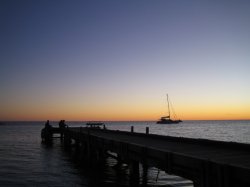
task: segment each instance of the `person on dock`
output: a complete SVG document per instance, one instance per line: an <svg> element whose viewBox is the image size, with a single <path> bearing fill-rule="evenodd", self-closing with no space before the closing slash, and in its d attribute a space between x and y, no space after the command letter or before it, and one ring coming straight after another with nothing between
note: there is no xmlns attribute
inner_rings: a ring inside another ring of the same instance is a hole
<svg viewBox="0 0 250 187"><path fill-rule="evenodd" d="M48 119L45 124L45 129L47 130L51 130L52 126L51 127L50 123Z"/></svg>
<svg viewBox="0 0 250 187"><path fill-rule="evenodd" d="M59 128L62 129L66 128L68 126L65 124L65 120L61 120L59 123Z"/></svg>
<svg viewBox="0 0 250 187"><path fill-rule="evenodd" d="M45 127L43 128L41 133L42 141L46 143L51 143L52 141L52 125L51 127L50 123L48 119L45 124Z"/></svg>
<svg viewBox="0 0 250 187"><path fill-rule="evenodd" d="M64 137L64 129L68 126L65 124L65 120L60 120L59 125L60 133L61 137L60 135L61 139L62 141Z"/></svg>

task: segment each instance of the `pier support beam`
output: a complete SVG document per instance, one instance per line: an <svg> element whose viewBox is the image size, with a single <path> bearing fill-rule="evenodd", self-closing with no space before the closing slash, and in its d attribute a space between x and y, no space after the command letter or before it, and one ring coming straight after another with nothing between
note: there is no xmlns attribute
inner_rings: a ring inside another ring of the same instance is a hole
<svg viewBox="0 0 250 187"><path fill-rule="evenodd" d="M119 155L118 153L116 158L117 162L115 166L115 168L120 169L120 168L122 164L122 160L120 154Z"/></svg>
<svg viewBox="0 0 250 187"><path fill-rule="evenodd" d="M131 161L129 164L129 168L130 186L139 186L140 173L139 172L139 162L137 161Z"/></svg>
<svg viewBox="0 0 250 187"><path fill-rule="evenodd" d="M143 171L142 176L142 186L147 186L148 178L148 165L147 164L143 164L142 167L142 173Z"/></svg>
<svg viewBox="0 0 250 187"><path fill-rule="evenodd" d="M79 140L75 139L74 142L74 155L76 160L79 160L80 152L81 151L80 142Z"/></svg>
<svg viewBox="0 0 250 187"><path fill-rule="evenodd" d="M211 187L209 186L218 187L228 187L232 184L229 183L229 170L230 172L229 166L224 165L220 164L216 164L210 161L204 161L203 165L202 174L201 184L195 184L194 182L194 186L197 187L201 186L204 187Z"/></svg>
<svg viewBox="0 0 250 187"><path fill-rule="evenodd" d="M52 134L51 129L46 128L42 129L41 135L42 141L42 142L46 144L52 144L53 143L52 138L53 140L53 132Z"/></svg>
<svg viewBox="0 0 250 187"><path fill-rule="evenodd" d="M62 128L60 128L60 138L61 142L63 142L64 136L64 129Z"/></svg>
<svg viewBox="0 0 250 187"><path fill-rule="evenodd" d="M64 147L66 150L70 150L71 148L71 143L72 141L70 136L68 132L65 132L64 137Z"/></svg>

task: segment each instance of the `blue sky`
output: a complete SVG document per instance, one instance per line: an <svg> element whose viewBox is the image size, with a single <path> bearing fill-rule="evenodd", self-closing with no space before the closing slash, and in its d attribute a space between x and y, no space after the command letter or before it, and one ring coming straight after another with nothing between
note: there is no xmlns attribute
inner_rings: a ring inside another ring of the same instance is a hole
<svg viewBox="0 0 250 187"><path fill-rule="evenodd" d="M164 112L165 103L165 94L169 93L183 117L187 118L187 106L196 108L201 106L204 111L206 107L231 106L244 111L243 118L250 117L246 110L250 105L249 71L250 67L250 1L211 1L207 2L193 1L103 1L1 1L0 6L1 17L0 46L1 59L0 80L1 91L0 100L3 106L0 115L0 119L41 119L66 117L66 119L113 119L112 114L116 115L118 119L144 119L153 119ZM237 113L233 113L236 118L243 115ZM109 113L101 112L105 108ZM118 109L122 113L115 113ZM194 112L193 116L200 115Z"/></svg>

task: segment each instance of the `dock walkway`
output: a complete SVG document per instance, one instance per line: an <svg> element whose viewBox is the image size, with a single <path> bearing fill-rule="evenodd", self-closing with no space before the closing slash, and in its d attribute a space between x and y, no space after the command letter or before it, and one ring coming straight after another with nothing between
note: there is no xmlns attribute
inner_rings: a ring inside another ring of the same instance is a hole
<svg viewBox="0 0 250 187"><path fill-rule="evenodd" d="M116 153L121 161L125 163L140 163L148 167L153 166L165 171L170 174L173 174L192 180L195 187L246 187L250 186L250 145L246 144L208 140L174 137L140 133L109 130L94 128L84 128L71 128L65 129L64 136L66 145L69 145L72 140L86 150L94 150L102 153L108 151ZM55 133L58 132L55 128Z"/></svg>

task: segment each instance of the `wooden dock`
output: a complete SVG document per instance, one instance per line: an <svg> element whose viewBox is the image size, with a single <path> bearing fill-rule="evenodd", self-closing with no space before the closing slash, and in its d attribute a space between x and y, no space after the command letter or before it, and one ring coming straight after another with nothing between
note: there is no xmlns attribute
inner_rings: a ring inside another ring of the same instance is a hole
<svg viewBox="0 0 250 187"><path fill-rule="evenodd" d="M164 136L149 134L149 129L147 128L145 133L134 133L132 127L130 132L119 131L95 128L90 128L81 127L77 128L65 128L63 131L58 128L52 128L51 135L47 137L43 137L44 141L51 140L52 135L58 133L62 136L65 147L70 148L73 144L82 156L98 160L103 159L108 151L115 153L119 162L126 163L131 166L130 173L133 173L132 177L138 184L139 178L139 163L143 164L143 168L154 167L158 168L169 174L177 175L193 181L195 187L250 187L250 144L245 144L198 139L184 138Z"/></svg>

